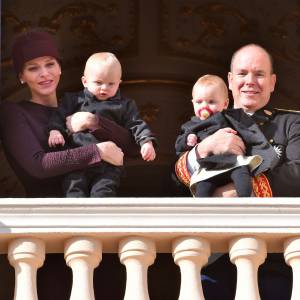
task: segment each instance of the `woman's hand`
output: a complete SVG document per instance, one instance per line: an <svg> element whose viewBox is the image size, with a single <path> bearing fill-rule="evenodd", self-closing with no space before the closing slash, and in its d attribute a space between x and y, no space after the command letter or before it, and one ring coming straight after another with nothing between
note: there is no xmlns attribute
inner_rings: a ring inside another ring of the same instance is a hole
<svg viewBox="0 0 300 300"><path fill-rule="evenodd" d="M72 115L68 116L66 119L66 126L70 133L74 133L84 131L88 129L90 130L95 129L98 127L98 118L95 114L88 112L77 112Z"/></svg>
<svg viewBox="0 0 300 300"><path fill-rule="evenodd" d="M97 148L98 148L101 159L116 166L122 166L123 164L123 160L124 154L121 149L115 143L108 141L109 142L104 142L96 144Z"/></svg>

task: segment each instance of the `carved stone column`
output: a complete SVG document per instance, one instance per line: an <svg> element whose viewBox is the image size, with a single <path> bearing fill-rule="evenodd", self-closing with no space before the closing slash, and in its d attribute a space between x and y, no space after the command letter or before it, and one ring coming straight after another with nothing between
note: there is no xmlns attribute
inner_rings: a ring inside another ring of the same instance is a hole
<svg viewBox="0 0 300 300"><path fill-rule="evenodd" d="M210 246L208 242L203 238L191 237L183 237L178 239L173 242L172 250L175 263L180 267L181 275L181 286L180 291L179 300L187 300L185 299L194 300L204 300L204 298L201 281L201 271L202 267L206 264L210 255Z"/></svg>
<svg viewBox="0 0 300 300"><path fill-rule="evenodd" d="M121 263L125 265L127 273L126 288L124 300L149 300L147 277L147 272L149 265L153 264L156 256L156 250L154 242L148 239L141 237L129 237L122 240L119 245L119 255Z"/></svg>
<svg viewBox="0 0 300 300"><path fill-rule="evenodd" d="M14 300L38 300L37 294L36 279L37 269L42 266L45 258L45 245L43 241L35 238L21 238L12 241L9 245L8 250L8 257L10 264L14 267L15 271L15 285Z"/></svg>
<svg viewBox="0 0 300 300"><path fill-rule="evenodd" d="M284 255L286 263L292 267L293 273L293 286L291 300L296 300L300 299L300 284L299 286L300 278L300 237L295 237L297 238L292 238L287 240L284 244Z"/></svg>
<svg viewBox="0 0 300 300"><path fill-rule="evenodd" d="M102 246L100 241L94 238L86 237L76 237L69 240L65 243L65 258L67 265L72 268L73 276L73 282L71 295L69 300L94 300L93 275L94 268L98 266L102 258Z"/></svg>
<svg viewBox="0 0 300 300"><path fill-rule="evenodd" d="M229 248L230 252L230 256L231 262L235 264L237 268L237 284L236 291L235 300L256 300L260 299L259 291L258 286L257 273L259 265L263 263L265 259L267 254L267 250L265 241L254 237L241 237L231 240Z"/></svg>

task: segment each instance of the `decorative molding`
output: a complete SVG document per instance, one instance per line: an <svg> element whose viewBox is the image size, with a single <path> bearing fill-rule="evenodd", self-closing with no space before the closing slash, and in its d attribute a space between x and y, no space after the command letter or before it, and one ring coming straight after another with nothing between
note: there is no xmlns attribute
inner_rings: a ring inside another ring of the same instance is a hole
<svg viewBox="0 0 300 300"><path fill-rule="evenodd" d="M290 234L300 234L300 198L254 198L240 199L212 198L206 199L184 198L112 198L94 199L34 198L4 199L0 201L0 234L14 233L89 232L97 232L118 233L122 232L133 233L149 233L153 232L160 233L171 232L182 233L186 232L209 233L241 233Z"/></svg>
<svg viewBox="0 0 300 300"><path fill-rule="evenodd" d="M122 86L129 86L150 85L157 85L176 86L191 89L193 84L193 83L182 80L156 79L132 79L130 80L123 80L122 82ZM3 92L2 90L2 95L3 99L9 98L10 96L18 91L20 91L24 89L24 85L20 85L19 81L15 80L15 84L10 88L6 88ZM156 108L152 107L154 111L157 111L157 107L155 104Z"/></svg>
<svg viewBox="0 0 300 300"><path fill-rule="evenodd" d="M37 21L20 20L24 16L18 16L14 14L14 10L10 11L4 10L2 16L5 29L12 27L15 33L20 33L38 27L56 34L65 32L77 39L81 42L81 46L90 47L96 44L104 48L113 48L119 50L129 46L136 34L136 29L135 16L137 13L137 0L131 0L117 2L108 0L99 2L91 1L76 1L66 4L62 0L62 4L52 13L49 11L41 13ZM111 30L105 30L108 25ZM122 19L122 23L118 22Z"/></svg>
<svg viewBox="0 0 300 300"><path fill-rule="evenodd" d="M30 236L44 240L47 246L47 252L62 252L64 241L73 236L97 237L102 240L104 252L117 252L119 239L133 235L141 236L155 240L159 252L170 252L172 240L183 236L200 236L210 241L213 252L228 252L227 244L230 239L241 236L258 236L266 241L270 252L282 252L284 239L300 235L300 198L249 198L221 199L211 198L207 199L183 198L144 198L62 199L40 198L8 199L3 198L0 203L0 253L7 253L6 244L17 237Z"/></svg>
<svg viewBox="0 0 300 300"><path fill-rule="evenodd" d="M148 104L140 105L139 108L140 114L143 120L146 122L151 124L152 123L156 120L158 119L158 115L160 111L160 110L159 106L152 103L146 103Z"/></svg>
<svg viewBox="0 0 300 300"><path fill-rule="evenodd" d="M282 60L300 62L300 46L299 33L300 11L300 4L298 4L298 7L295 11L294 9L280 18L276 25L271 26L269 30L273 39L277 40L276 46L272 50L275 56Z"/></svg>
<svg viewBox="0 0 300 300"><path fill-rule="evenodd" d="M28 6L24 7L24 11L17 9L11 4L7 3L3 8L2 15L2 55L1 66L2 70L7 69L3 74L2 81L5 85L1 97L5 97L9 92L15 88L10 82L14 79L15 75L11 67L10 50L13 38L16 35L34 28L39 28L54 33L60 47L63 60L63 65L65 70L84 62L91 53L99 51L110 51L118 54L118 56L136 56L138 51L137 46L137 28L136 15L138 15L138 0L115 1L111 0L95 1L90 0L86 1L61 1L60 6L53 6L51 2L45 2L43 11L35 11ZM31 6L34 7L34 1L31 1ZM36 17L32 18L33 13Z"/></svg>
<svg viewBox="0 0 300 300"><path fill-rule="evenodd" d="M134 79L132 80L126 80L122 81L122 85L127 85L146 84L159 84L170 85L174 85L188 87L192 87L192 83L186 81L176 80L157 79Z"/></svg>
<svg viewBox="0 0 300 300"><path fill-rule="evenodd" d="M216 2L200 4L196 1L175 2L166 0L161 0L162 11L161 20L162 18L161 35L161 52L168 55L183 56L198 60L205 63L215 65L220 63L218 57L225 39L228 35L232 36L235 31L242 38L254 32L251 19L242 14L236 7L220 1Z"/></svg>

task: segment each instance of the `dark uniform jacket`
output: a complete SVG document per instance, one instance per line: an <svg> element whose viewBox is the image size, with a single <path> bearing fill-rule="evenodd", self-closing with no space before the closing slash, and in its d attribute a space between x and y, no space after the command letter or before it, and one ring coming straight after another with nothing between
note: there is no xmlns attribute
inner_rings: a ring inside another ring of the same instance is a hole
<svg viewBox="0 0 300 300"><path fill-rule="evenodd" d="M176 140L176 151L179 155L183 152L189 150L187 144L187 136L192 133L196 134L199 142L222 128L230 127L236 130L245 143L246 149L245 156L259 155L263 158L263 162L254 170L253 174L256 175L275 167L279 160L278 156L274 149L262 133L255 121L241 109L228 109L221 112L217 113L205 120L202 120L197 117L192 117L192 119L183 125L181 129L182 133ZM212 169L216 170L230 168L236 164L236 155L230 154L224 154L220 155L213 155L203 159L199 159L200 166L209 170Z"/></svg>
<svg viewBox="0 0 300 300"><path fill-rule="evenodd" d="M114 97L111 98L104 101L97 100L95 96L86 89L76 93L66 93L58 109L51 118L49 124L49 130L55 129L60 131L67 138L67 130L65 125L66 117L80 111L85 112L90 112L99 116L105 117L115 122L119 125L129 130L137 144L142 145L151 140L156 142L156 139L150 130L149 126L141 119L136 105L134 101L130 99L122 97L119 89ZM77 137L75 144L81 144ZM88 136L92 139L92 135ZM86 141L82 142L84 145Z"/></svg>
<svg viewBox="0 0 300 300"><path fill-rule="evenodd" d="M268 142L274 149L278 155L279 161L274 168L264 172L267 182L267 187L270 188L274 197L300 197L300 187L299 183L300 177L300 113L291 111L276 109L270 109L266 107L254 113L251 117L256 123ZM186 167L181 168L185 175L187 171Z"/></svg>
<svg viewBox="0 0 300 300"><path fill-rule="evenodd" d="M270 170L265 173L269 182L274 197L284 196L295 197L300 195L300 117L300 113L296 112L277 109L263 109L256 112L252 117L256 122L268 141L273 146L279 157L280 161L274 169Z"/></svg>

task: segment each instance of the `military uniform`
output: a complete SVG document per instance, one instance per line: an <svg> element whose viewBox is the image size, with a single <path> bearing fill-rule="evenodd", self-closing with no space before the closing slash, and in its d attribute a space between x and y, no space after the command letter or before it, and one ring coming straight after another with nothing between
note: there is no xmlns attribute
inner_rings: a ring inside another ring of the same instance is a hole
<svg viewBox="0 0 300 300"><path fill-rule="evenodd" d="M261 130L267 139L274 148L280 158L280 162L277 167L265 174L273 196L289 196L291 197L300 196L299 177L300 179L300 113L296 112L276 109L270 110L263 109L254 114L253 118L261 128Z"/></svg>
<svg viewBox="0 0 300 300"><path fill-rule="evenodd" d="M299 177L300 179L300 113L296 111L291 111L279 109L275 109L263 108L252 115L253 120L257 123L261 131L272 146L280 159L276 167L261 174L253 178L253 191L257 197L286 197L284 196L291 197L300 196ZM184 184L189 185L190 175L187 166L187 158L188 152L185 152L179 159L176 164L175 170L178 177Z"/></svg>
<svg viewBox="0 0 300 300"><path fill-rule="evenodd" d="M300 112L277 109L273 109L263 108L255 113L252 117L258 125L265 137L274 148L278 155L279 161L276 167L261 174L253 178L253 191L257 197L295 197L300 196L299 177L300 179ZM292 284L292 270L285 262L282 253L269 253L263 265L259 266L258 279L261 299L269 300L287 300L291 298ZM231 263L227 254L222 256L213 263L202 269L202 283L205 299L212 300L220 299L225 300L230 300L234 298L236 283L236 267ZM176 164L176 174L181 181L189 186L190 175L187 168L187 158L188 152L185 152L178 160Z"/></svg>

